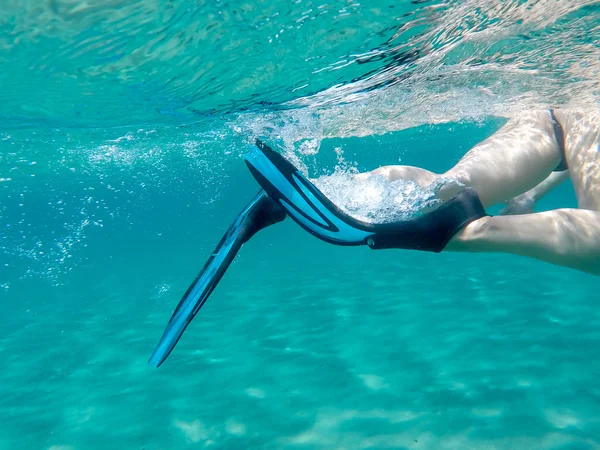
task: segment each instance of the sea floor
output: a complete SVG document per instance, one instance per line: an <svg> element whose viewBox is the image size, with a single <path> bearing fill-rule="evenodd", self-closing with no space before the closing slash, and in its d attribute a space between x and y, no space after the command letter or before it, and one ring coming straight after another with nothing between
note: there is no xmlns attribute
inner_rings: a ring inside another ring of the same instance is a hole
<svg viewBox="0 0 600 450"><path fill-rule="evenodd" d="M118 448L151 450L211 448L236 449L497 449L600 450L600 325L597 278L545 264L504 255L427 254L412 252L338 248L319 242L287 223L273 233L264 232L249 242L163 367L154 370L146 363L177 301L211 250L209 243L197 256L183 253L167 277L146 260L132 256L126 266L81 268L73 276L83 277L82 284L51 288L33 280L21 286L23 298L10 304L0 340L0 395L0 448L69 450Z"/></svg>

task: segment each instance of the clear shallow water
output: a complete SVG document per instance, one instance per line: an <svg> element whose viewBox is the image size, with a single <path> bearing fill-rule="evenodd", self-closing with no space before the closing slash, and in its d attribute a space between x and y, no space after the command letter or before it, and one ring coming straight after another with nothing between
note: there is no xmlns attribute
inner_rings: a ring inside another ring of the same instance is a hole
<svg viewBox="0 0 600 450"><path fill-rule="evenodd" d="M596 278L534 261L502 255L431 254L339 248L319 242L288 221L261 233L248 243L167 362L158 371L145 364L177 302L235 216L257 189L241 160L251 136L271 138L313 177L351 172L399 162L442 172L519 108L562 101L595 102L597 60L588 34L596 28L597 10L594 2L522 2L488 3L400 4L329 4L327 13L318 13L320 4L249 5L225 1L218 6L172 2L61 3L8 3L1 13L3 55L0 151L0 300L2 307L0 347L0 449L215 448L600 449L599 330ZM542 209L576 204L570 186L564 185L538 206ZM419 45L423 48L412 66L396 55ZM404 22L419 19L408 35L390 41ZM338 62L353 54L355 61L378 52L383 56L366 64ZM488 46L502 34L506 45ZM272 33L289 25L278 39ZM237 22L232 9L245 15Z"/></svg>

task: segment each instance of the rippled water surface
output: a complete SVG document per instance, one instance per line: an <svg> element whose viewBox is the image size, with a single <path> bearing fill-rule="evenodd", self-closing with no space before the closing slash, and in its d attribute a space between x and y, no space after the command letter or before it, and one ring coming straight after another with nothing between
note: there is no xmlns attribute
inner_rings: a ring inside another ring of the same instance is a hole
<svg viewBox="0 0 600 450"><path fill-rule="evenodd" d="M491 135L511 116L531 108L597 104L600 87L600 2L582 0L492 1L314 1L4 0L0 9L0 357L0 450L261 448L378 449L600 449L600 320L597 278L537 262L503 255L429 254L336 247L317 241L289 221L260 233L247 244L165 365L155 370L146 363L175 305L235 216L258 189L241 160L254 136L266 139L292 159L345 209L368 220L375 214L410 215L415 202L426 206L429 194L408 183L352 182L352 174L387 164L412 164L443 173L476 143ZM575 205L572 188L565 184L539 205L541 209Z"/></svg>
<svg viewBox="0 0 600 450"><path fill-rule="evenodd" d="M0 116L7 126L128 126L186 122L248 110L259 112L306 105L333 105L365 98L396 98L384 114L399 115L408 107L404 96L417 95L419 102L438 107L446 96L483 96L487 113L497 110L507 112L513 104L576 101L592 101L597 89L599 53L593 37L600 22L597 2L586 0L492 1L376 1L365 3L350 1L317 2L309 1L250 2L228 1L182 1L60 0L44 1L6 0L0 13L0 81L3 87ZM457 119L468 112L451 111L448 116ZM396 88L374 94L386 86Z"/></svg>

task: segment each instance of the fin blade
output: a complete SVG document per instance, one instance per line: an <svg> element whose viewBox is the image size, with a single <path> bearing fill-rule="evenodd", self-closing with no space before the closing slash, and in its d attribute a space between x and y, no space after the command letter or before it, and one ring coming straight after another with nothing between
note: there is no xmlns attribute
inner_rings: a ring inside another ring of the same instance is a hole
<svg viewBox="0 0 600 450"><path fill-rule="evenodd" d="M149 360L149 364L158 368L166 359L172 351L190 323L216 287L243 244L257 231L253 226L253 209L266 195L261 191L246 207L227 231L194 281L183 296L172 315L152 355Z"/></svg>

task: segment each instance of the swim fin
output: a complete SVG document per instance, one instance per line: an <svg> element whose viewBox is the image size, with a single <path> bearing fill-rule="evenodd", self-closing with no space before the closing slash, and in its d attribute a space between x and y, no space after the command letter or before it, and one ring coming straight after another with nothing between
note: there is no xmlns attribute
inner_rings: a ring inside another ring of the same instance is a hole
<svg viewBox="0 0 600 450"><path fill-rule="evenodd" d="M351 217L335 205L286 159L258 139L252 152L245 156L246 164L257 181L270 197L277 201L298 224L313 235L329 243L348 246L367 245L373 249L397 248L441 252L453 236L471 222L487 215L475 190L471 188L466 188L434 210L398 222L377 224L363 222Z"/></svg>
<svg viewBox="0 0 600 450"><path fill-rule="evenodd" d="M181 299L170 320L149 361L154 367L160 366L169 355L182 335L186 328L206 301L216 286L243 244L249 240L255 233L268 226L284 220L286 216L285 210L261 190L256 196L244 209L229 228L206 263L202 270Z"/></svg>

